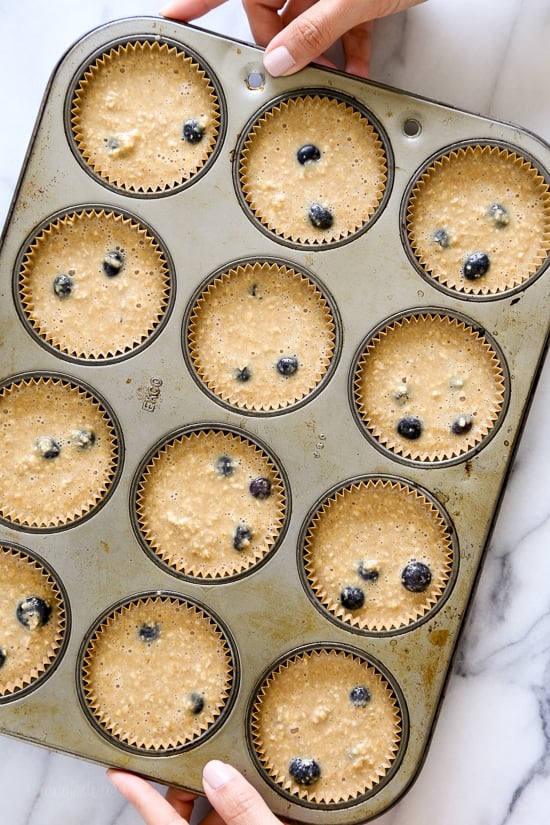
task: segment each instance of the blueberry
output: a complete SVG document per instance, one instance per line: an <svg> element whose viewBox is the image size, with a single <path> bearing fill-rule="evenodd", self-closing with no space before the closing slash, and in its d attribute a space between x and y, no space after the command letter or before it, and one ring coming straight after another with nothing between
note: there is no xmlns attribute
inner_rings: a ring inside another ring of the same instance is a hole
<svg viewBox="0 0 550 825"><path fill-rule="evenodd" d="M235 372L235 376L236 380L244 383L250 380L251 376L250 370L246 365L242 368L238 368Z"/></svg>
<svg viewBox="0 0 550 825"><path fill-rule="evenodd" d="M235 550L241 551L247 549L253 536L252 532L249 527L242 525L238 525L235 530L233 537L233 546Z"/></svg>
<svg viewBox="0 0 550 825"><path fill-rule="evenodd" d="M298 359L294 356L285 356L287 357L282 357L277 361L276 368L278 372L282 375L286 377L293 375L298 369Z"/></svg>
<svg viewBox="0 0 550 825"><path fill-rule="evenodd" d="M315 228L324 229L329 229L333 224L334 218L330 209L318 203L314 203L309 207L308 216L311 223Z"/></svg>
<svg viewBox="0 0 550 825"><path fill-rule="evenodd" d="M198 692L194 692L190 694L188 699L190 712L194 715L197 715L203 711L205 703L204 698L202 694Z"/></svg>
<svg viewBox="0 0 550 825"><path fill-rule="evenodd" d="M365 600L364 595L364 591L359 586L347 585L341 590L340 599L342 606L349 610L355 610L360 609L363 605Z"/></svg>
<svg viewBox="0 0 550 825"><path fill-rule="evenodd" d="M297 154L297 159L300 164L304 165L309 162L313 161L317 161L321 158L321 153L318 147L312 144L306 144L298 149Z"/></svg>
<svg viewBox="0 0 550 825"><path fill-rule="evenodd" d="M401 581L404 587L411 592L416 593L425 592L431 581L431 572L429 567L423 563L413 559L404 568L401 575Z"/></svg>
<svg viewBox="0 0 550 825"><path fill-rule="evenodd" d="M316 782L321 776L321 769L319 764L316 759L296 756L291 759L288 770L292 777L298 784L307 786Z"/></svg>
<svg viewBox="0 0 550 825"><path fill-rule="evenodd" d="M27 597L22 601L18 603L16 610L16 616L21 625L30 630L35 630L43 626L48 622L51 612L51 608L44 600L37 596L33 595Z"/></svg>
<svg viewBox="0 0 550 825"><path fill-rule="evenodd" d="M1 648L0 649L0 669L4 664L6 659L6 655L5 651Z"/></svg>
<svg viewBox="0 0 550 825"><path fill-rule="evenodd" d="M120 142L117 138L113 136L105 140L105 143L107 150L112 152L118 150L121 146Z"/></svg>
<svg viewBox="0 0 550 825"><path fill-rule="evenodd" d="M449 235L446 230L441 228L436 231L433 235L433 241L438 244L442 248L448 248L451 242Z"/></svg>
<svg viewBox="0 0 550 825"><path fill-rule="evenodd" d="M159 624L144 624L139 627L138 632L138 636L141 641L149 643L155 641L159 638L161 630Z"/></svg>
<svg viewBox="0 0 550 825"><path fill-rule="evenodd" d="M235 468L234 464L232 460L229 456L225 455L221 455L216 462L216 469L219 475L223 476L227 476L232 474Z"/></svg>
<svg viewBox="0 0 550 825"><path fill-rule="evenodd" d="M95 434L93 431L86 429L80 429L82 430L77 430L72 433L72 443L78 448L84 450L91 448L95 444L96 438Z"/></svg>
<svg viewBox="0 0 550 825"><path fill-rule="evenodd" d="M464 277L469 280L476 280L484 275L488 270L490 266L490 260L488 255L483 252L475 252L466 259L463 269Z"/></svg>
<svg viewBox="0 0 550 825"><path fill-rule="evenodd" d="M204 135L204 129L197 119L190 119L184 122L182 136L183 134L183 139L192 144L200 143Z"/></svg>
<svg viewBox="0 0 550 825"><path fill-rule="evenodd" d="M73 290L74 282L70 275L66 274L60 274L55 277L53 281L53 290L56 296L63 299L69 296Z"/></svg>
<svg viewBox="0 0 550 825"><path fill-rule="evenodd" d="M490 220L499 228L503 228L509 224L510 217L507 208L503 205L499 203L493 203L489 208L488 213L487 213Z"/></svg>
<svg viewBox="0 0 550 825"><path fill-rule="evenodd" d="M117 251L111 251L105 255L102 266L104 274L110 277L116 277L121 271L124 264L124 259L121 253Z"/></svg>
<svg viewBox="0 0 550 825"><path fill-rule="evenodd" d="M408 416L401 418L397 425L397 431L401 436L410 440L418 439L422 433L422 425L421 420L414 416Z"/></svg>
<svg viewBox="0 0 550 825"><path fill-rule="evenodd" d="M37 437L35 444L36 448L42 457L46 459L52 459L58 457L60 453L60 446L56 440L51 436L44 435Z"/></svg>
<svg viewBox="0 0 550 825"><path fill-rule="evenodd" d="M376 566L376 563L372 561L361 561L357 567L357 571L359 575L363 580L368 581L375 582L379 577L379 571Z"/></svg>
<svg viewBox="0 0 550 825"><path fill-rule="evenodd" d="M473 424L473 420L472 416L468 415L461 415L454 420L451 425L451 429L454 434L461 435L468 433L471 429Z"/></svg>
<svg viewBox="0 0 550 825"><path fill-rule="evenodd" d="M358 685L351 689L349 694L349 698L352 704L357 707L364 707L368 704L371 699L371 693L367 687L362 685Z"/></svg>
<svg viewBox="0 0 550 825"><path fill-rule="evenodd" d="M259 477L254 479L250 482L249 489L252 496L259 499L265 499L269 497L271 492L271 483L269 479L264 477Z"/></svg>

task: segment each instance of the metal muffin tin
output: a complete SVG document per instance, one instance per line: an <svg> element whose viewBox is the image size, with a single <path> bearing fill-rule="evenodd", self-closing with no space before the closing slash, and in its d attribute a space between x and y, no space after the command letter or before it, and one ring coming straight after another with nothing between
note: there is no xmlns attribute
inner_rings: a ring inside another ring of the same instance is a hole
<svg viewBox="0 0 550 825"><path fill-rule="evenodd" d="M130 18L95 29L67 52L51 78L4 231L1 252L2 380L21 374L59 374L88 385L110 404L122 428L123 467L112 496L95 514L63 530L31 531L0 523L0 541L18 545L43 558L56 572L68 597L68 645L50 673L33 688L0 703L0 729L7 734L107 765L114 765L201 793L201 768L210 757L227 760L243 771L277 814L305 823L360 823L379 814L395 803L413 782L428 747L462 625L475 585L548 342L549 273L545 267L525 285L490 299L456 295L423 278L412 264L402 239L403 199L412 180L428 159L447 147L471 141L510 145L545 169L550 167L550 147L526 131L326 69L309 68L292 77L276 79L265 76L258 48L158 18ZM115 603L158 590L183 595L220 618L234 638L237 692L224 722L196 746L168 755L137 754L103 737L90 723L79 701L79 652L92 625ZM29 334L18 313L12 287L22 252L38 226L55 214L75 207L112 207L133 215L151 229L171 255L174 293L167 322L147 345L121 359L90 363L63 358ZM279 546L258 568L227 581L201 583L176 576L152 561L137 541L133 521L132 484L143 457L166 435L189 426L211 424L236 430L266 446L285 473L288 486L287 526ZM246 724L255 689L268 669L294 650L316 647L352 648L375 663L391 681L402 707L403 735L400 753L386 779L355 803L337 806L306 804L282 793L264 777L253 755ZM283 95L312 89L351 98L370 112L388 138L390 172L387 199L372 225L347 243L307 248L280 242L246 214L235 190L235 151L252 117ZM457 461L428 465L387 454L364 437L353 410L351 368L365 336L391 317L413 310L433 309L466 317L496 340L506 362L507 397L500 424L483 446ZM120 192L94 178L76 156L67 119L67 100L83 68L105 48L130 38L169 39L209 66L223 96L220 144L204 171L185 186L154 196ZM313 507L344 482L369 476L400 478L441 504L453 534L455 565L446 596L425 619L397 632L363 633L330 619L310 601L300 568L302 532ZM333 299L340 321L337 361L319 392L278 414L252 414L229 408L201 387L185 358L184 318L201 282L227 264L252 259L284 261L310 272Z"/></svg>

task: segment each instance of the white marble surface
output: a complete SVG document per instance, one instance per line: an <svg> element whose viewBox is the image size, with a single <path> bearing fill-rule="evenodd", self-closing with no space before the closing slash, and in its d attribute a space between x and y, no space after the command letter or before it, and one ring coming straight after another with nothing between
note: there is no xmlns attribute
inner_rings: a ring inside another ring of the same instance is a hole
<svg viewBox="0 0 550 825"><path fill-rule="evenodd" d="M376 821L382 825L541 825L550 821L550 503L548 467L550 463L550 367L548 363L542 375L453 672L430 752L417 783L397 806ZM377 24L372 72L374 79L475 112L520 124L550 142L550 6L546 0L430 0L408 13ZM21 5L0 0L0 113L0 223L5 219L47 79L60 56L73 41L99 23L134 14L156 14L156 3L145 0L77 3L72 0L29 0ZM136 825L140 820L109 786L100 767L7 738L0 737L0 822L12 825ZM200 23L212 29L247 41L251 37L239 2L232 2Z"/></svg>

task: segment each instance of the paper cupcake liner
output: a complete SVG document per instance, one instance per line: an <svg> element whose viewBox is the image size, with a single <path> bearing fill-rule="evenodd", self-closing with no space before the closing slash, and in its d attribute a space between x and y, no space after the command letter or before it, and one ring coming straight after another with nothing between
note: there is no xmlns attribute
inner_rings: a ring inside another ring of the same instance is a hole
<svg viewBox="0 0 550 825"><path fill-rule="evenodd" d="M403 317L385 327L369 340L358 361L354 379L355 404L363 425L372 438L387 450L409 460L433 463L453 459L468 453L482 444L496 425L504 407L505 393L505 376L503 367L496 352L483 333L462 320L437 313L422 313ZM406 424L412 420L412 433ZM421 426L421 433L413 431Z"/></svg>
<svg viewBox="0 0 550 825"><path fill-rule="evenodd" d="M362 229L373 217L380 205L387 185L388 165L386 154L380 137L365 115L349 103L337 98L317 95L290 96L259 117L245 138L239 161L240 183L246 204L258 221L272 233L290 242L307 245L327 245L347 238ZM297 160L297 151L304 146L313 146L319 150L321 159L307 161L302 164ZM313 205L326 211L314 223L307 215ZM324 217L327 209L331 217Z"/></svg>
<svg viewBox="0 0 550 825"><path fill-rule="evenodd" d="M271 553L281 536L286 516L286 491L282 477L273 460L254 443L228 431L208 429L193 431L172 439L158 449L140 473L135 496L137 525L146 548L157 558L177 573L186 577L201 579L220 579L237 575L255 567ZM250 493L249 484L257 478L267 479L270 485L269 494L256 497Z"/></svg>
<svg viewBox="0 0 550 825"><path fill-rule="evenodd" d="M153 596L138 597L117 607L98 624L91 634L84 650L80 667L82 696L91 719L107 735L125 747L155 754L180 750L204 737L218 721L228 704L234 681L233 661L229 645L222 631L212 617L195 604L175 595L158 593Z"/></svg>
<svg viewBox="0 0 550 825"><path fill-rule="evenodd" d="M109 493L114 482L119 460L119 445L114 425L103 405L84 387L66 380L45 376L15 379L0 389L0 411L9 415L10 423L3 436L3 461L0 470L0 518L25 528L45 530L59 528L81 519L98 507ZM82 444L81 432L93 439L90 444ZM48 443L51 443L54 454L47 454Z"/></svg>
<svg viewBox="0 0 550 825"><path fill-rule="evenodd" d="M144 194L168 191L190 180L206 163L214 151L220 130L220 105L212 82L198 62L175 46L156 41L138 40L113 47L95 60L83 74L74 92L71 108L71 124L74 141L84 162L94 174L116 188ZM192 126L190 134L183 132L188 123Z"/></svg>
<svg viewBox="0 0 550 825"><path fill-rule="evenodd" d="M550 186L540 171L529 161L507 148L491 145L466 145L458 148L432 162L415 183L411 191L406 210L406 231L411 250L419 265L428 275L449 289L471 296L492 296L511 290L531 278L546 262L550 253ZM483 267L472 271L467 265L471 255L486 255Z"/></svg>
<svg viewBox="0 0 550 825"><path fill-rule="evenodd" d="M382 782L394 764L401 744L403 726L402 713L395 694L386 679L374 666L358 655L344 650L320 648L290 657L268 675L259 689L251 711L251 735L253 748L263 771L282 792L295 800L326 807L357 801ZM290 764L296 758L315 761L320 777L308 783L299 782L290 774ZM353 689L359 702L352 706L350 693Z"/></svg>
<svg viewBox="0 0 550 825"><path fill-rule="evenodd" d="M18 548L2 545L0 549L3 603L0 603L0 613L7 612L1 617L2 636L0 646L5 661L0 668L0 698L7 699L11 696L17 698L18 694L32 686L48 672L59 656L67 627L67 615L63 595L54 577L41 563ZM45 601L50 609L50 614L46 624L35 630L23 629L16 618L16 604L30 596L37 596ZM17 667L14 660L19 658L21 664ZM21 577L21 589L16 588ZM30 571L32 581L27 577Z"/></svg>
<svg viewBox="0 0 550 825"><path fill-rule="evenodd" d="M336 344L335 323L329 304L320 289L304 274L286 266L268 262L243 263L220 274L202 291L191 312L188 327L188 348L193 366L208 389L227 403L240 409L262 412L283 409L304 399L320 384L330 367Z"/></svg>
<svg viewBox="0 0 550 825"><path fill-rule="evenodd" d="M328 612L343 623L362 631L381 632L405 628L432 612L446 592L453 567L453 548L451 532L437 507L419 491L407 484L389 479L363 479L341 488L327 498L314 513L307 528L304 541L303 562L306 575L314 596ZM404 586L401 578L404 570L413 560L429 567L430 582L427 587L413 593Z"/></svg>
<svg viewBox="0 0 550 825"><path fill-rule="evenodd" d="M19 298L24 317L33 332L50 347L72 358L101 361L127 354L147 341L160 325L167 311L170 295L170 277L166 258L158 242L149 231L134 220L120 213L103 209L92 209L72 212L54 220L41 230L31 243L22 260L18 284Z"/></svg>

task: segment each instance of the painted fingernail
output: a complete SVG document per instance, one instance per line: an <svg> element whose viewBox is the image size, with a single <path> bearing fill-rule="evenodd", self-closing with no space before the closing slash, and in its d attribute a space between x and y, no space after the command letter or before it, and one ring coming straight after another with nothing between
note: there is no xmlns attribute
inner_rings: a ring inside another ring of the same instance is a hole
<svg viewBox="0 0 550 825"><path fill-rule="evenodd" d="M295 66L296 62L288 50L285 46L279 46L264 55L264 65L267 71L274 77L285 75Z"/></svg>
<svg viewBox="0 0 550 825"><path fill-rule="evenodd" d="M220 788L233 778L233 773L230 767L224 763L218 760L212 760L204 766L203 773L203 779L212 789L216 790Z"/></svg>

